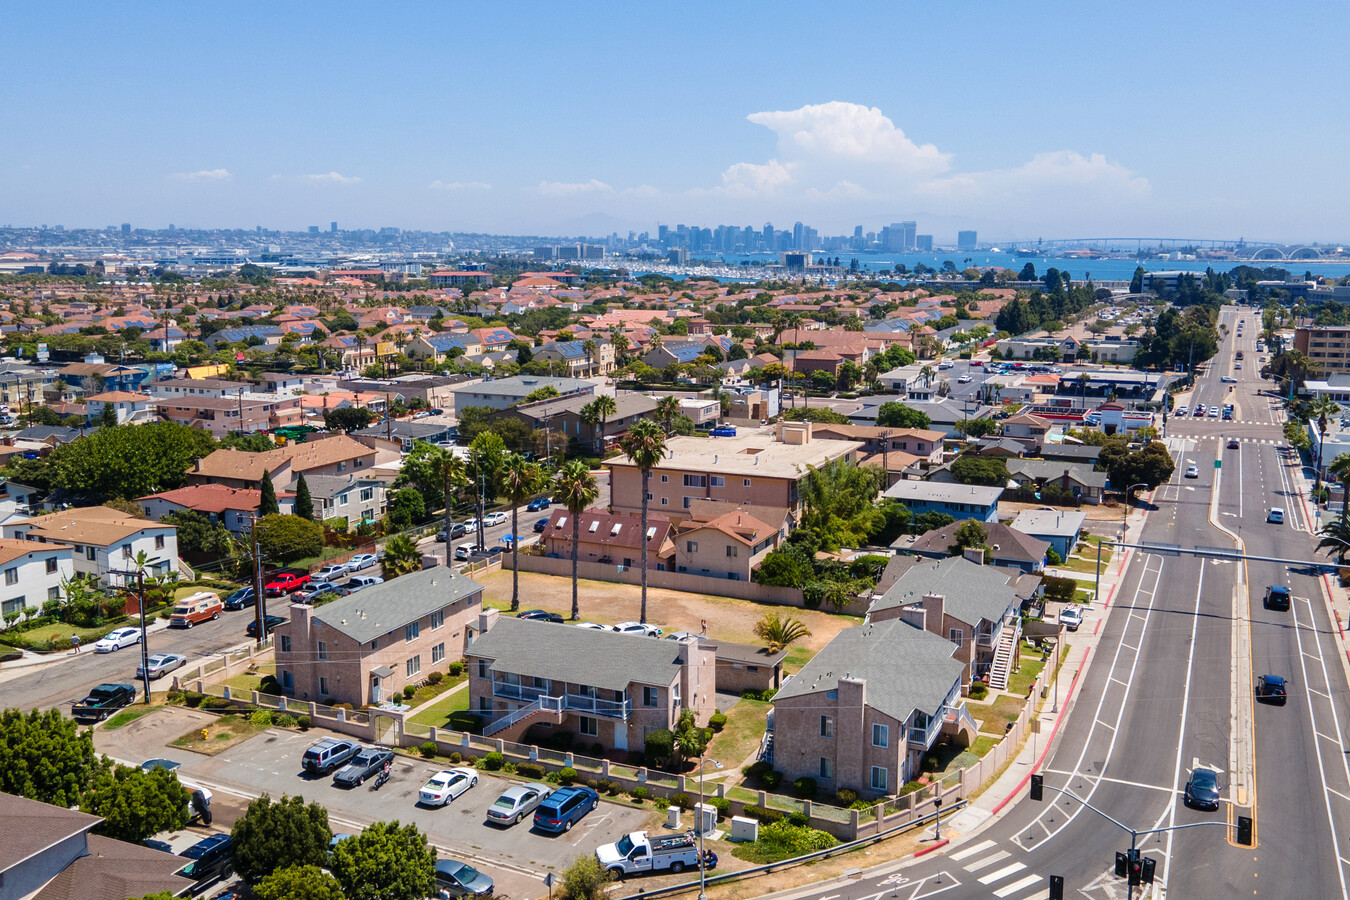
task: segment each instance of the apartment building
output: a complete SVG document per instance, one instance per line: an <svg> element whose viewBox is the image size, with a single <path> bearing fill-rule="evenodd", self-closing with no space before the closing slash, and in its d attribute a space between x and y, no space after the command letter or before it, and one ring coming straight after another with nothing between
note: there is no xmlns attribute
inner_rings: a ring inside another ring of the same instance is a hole
<svg viewBox="0 0 1350 900"><path fill-rule="evenodd" d="M449 663L460 659L482 607L483 586L447 567L435 567L403 576L318 607L297 603L288 607L288 621L275 629L276 676L287 696L326 704L349 703L356 707L379 704L400 695L404 686L422 681L433 671L447 671Z"/></svg>
<svg viewBox="0 0 1350 900"><path fill-rule="evenodd" d="M372 470L378 465L397 461L400 455L397 444L371 439L369 445L346 435L333 435L317 439L313 436L303 443L293 443L273 450L257 453L225 449L217 450L197 462L187 476L189 484L215 483L238 488L253 488L259 486L265 473L269 475L278 490L291 489L298 476L363 474Z"/></svg>
<svg viewBox="0 0 1350 900"><path fill-rule="evenodd" d="M0 571L3 577L3 585L0 589L0 612L7 625L10 617L26 617L29 610L39 609L45 601L62 599L61 584L74 575L72 547L58 544L42 545L26 540L0 539Z"/></svg>
<svg viewBox="0 0 1350 900"><path fill-rule="evenodd" d="M322 475L306 476L306 482L314 505L315 519L323 521L337 519L344 519L353 526L362 522L370 523L383 517L387 508L386 483L376 478L347 475Z"/></svg>
<svg viewBox="0 0 1350 900"><path fill-rule="evenodd" d="M1329 375L1350 372L1350 326L1327 326L1300 327L1295 330L1294 348L1305 354L1312 362L1318 374Z"/></svg>
<svg viewBox="0 0 1350 900"><path fill-rule="evenodd" d="M116 510L100 506L69 509L40 516L6 522L2 529L4 538L49 544L68 545L73 550L72 567L74 574L99 578L104 584L115 587L134 582L134 561L142 551L147 559L146 575L165 575L178 572L177 532L174 526L130 517Z"/></svg>
<svg viewBox="0 0 1350 900"><path fill-rule="evenodd" d="M702 521L686 519L675 537L675 571L680 572L747 582L764 557L778 546L782 535L781 530L741 510L735 510Z"/></svg>
<svg viewBox="0 0 1350 900"><path fill-rule="evenodd" d="M551 341L533 350L533 360L540 362L546 362L556 367L560 373L576 378L584 378L606 375L615 369L615 353L613 345L607 341L595 341L593 350L588 353L584 341Z"/></svg>
<svg viewBox="0 0 1350 900"><path fill-rule="evenodd" d="M551 387L561 396L580 393L590 395L595 394L595 385L588 380L562 377L534 376L516 376L490 381L483 381L462 386L453 390L456 415L468 407L480 407L499 410L518 404L531 394L546 387Z"/></svg>
<svg viewBox="0 0 1350 900"><path fill-rule="evenodd" d="M232 432L247 434L270 431L283 427L303 424L303 412L299 396L274 396L264 399L254 397L196 397L182 395L174 397L152 400L151 404L160 416L174 423L209 432L218 439Z"/></svg>
<svg viewBox="0 0 1350 900"><path fill-rule="evenodd" d="M148 420L151 416L149 404L150 398L142 394L123 391L111 391L96 394L87 398L86 403L87 416L90 422L101 423L105 408L111 408L117 425Z"/></svg>
<svg viewBox="0 0 1350 900"><path fill-rule="evenodd" d="M569 559L572 555L573 524L577 526L577 557L579 561L596 562L625 567L639 566L642 541L640 516L628 514L615 514L599 508L589 509L575 517L566 508L554 508L541 538L546 556ZM675 551L669 518L658 514L648 514L647 542L650 569L664 571L673 568L671 561Z"/></svg>
<svg viewBox="0 0 1350 900"><path fill-rule="evenodd" d="M485 719L484 736L528 743L538 735L570 730L582 744L598 744L604 750L643 751L650 732L674 727L683 709L690 708L701 725L715 711L716 650L691 637L678 642L499 616L495 609L484 609L480 617L479 632L464 652L469 674L470 709Z"/></svg>
<svg viewBox="0 0 1350 900"><path fill-rule="evenodd" d="M534 429L546 428L563 433L583 446L594 445L600 440L611 442L627 432L630 427L640 419L653 417L656 407L656 399L646 394L623 391L615 394L615 413L607 418L603 424L592 425L584 420L582 410L596 398L592 394L580 393L519 405L494 413L493 418L510 417L520 419Z"/></svg>
<svg viewBox="0 0 1350 900"><path fill-rule="evenodd" d="M673 437L668 441L668 455L654 466L648 483L649 509L674 519L688 517L692 502L701 499L784 508L796 519L800 513L800 484L812 470L839 459L857 460L862 442L813 439L813 422L786 422L777 424L771 434L762 431L726 438ZM642 472L625 455L606 461L611 475L611 508L617 512L636 512L642 508Z"/></svg>

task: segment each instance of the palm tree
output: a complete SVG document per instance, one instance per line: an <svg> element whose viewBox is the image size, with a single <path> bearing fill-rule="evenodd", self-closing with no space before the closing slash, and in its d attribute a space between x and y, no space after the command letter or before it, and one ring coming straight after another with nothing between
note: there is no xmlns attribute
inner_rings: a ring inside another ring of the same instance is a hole
<svg viewBox="0 0 1350 900"><path fill-rule="evenodd" d="M592 339L588 339L583 342L583 349L586 355L588 363L588 377L594 373L595 358L598 350L596 342Z"/></svg>
<svg viewBox="0 0 1350 900"><path fill-rule="evenodd" d="M1347 506L1350 502L1350 454L1341 453L1327 467L1329 472L1335 476L1342 486L1343 503L1340 518L1344 521L1350 518L1350 511L1347 510Z"/></svg>
<svg viewBox="0 0 1350 900"><path fill-rule="evenodd" d="M934 369L928 365L921 366L920 376L923 380L926 387L930 387L935 374Z"/></svg>
<svg viewBox="0 0 1350 900"><path fill-rule="evenodd" d="M655 416L663 422L665 431L668 437L672 430L673 419L679 414L679 401L677 397L670 395L666 395L657 400L655 411Z"/></svg>
<svg viewBox="0 0 1350 900"><path fill-rule="evenodd" d="M601 419L598 407L593 402L585 405L581 408L578 414L581 421L591 427L594 435L598 435ZM598 447L598 438L596 444Z"/></svg>
<svg viewBox="0 0 1350 900"><path fill-rule="evenodd" d="M1339 517L1329 520L1319 533L1324 536L1315 549L1320 550L1328 550L1328 556L1334 558L1339 566L1346 566L1346 556L1350 553L1350 521L1343 517Z"/></svg>
<svg viewBox="0 0 1350 900"><path fill-rule="evenodd" d="M630 344L628 337L622 333L615 333L610 340L615 349L616 357L616 363L621 364L625 357Z"/></svg>
<svg viewBox="0 0 1350 900"><path fill-rule="evenodd" d="M597 449L602 456L605 434L605 426L608 418L617 413L617 405L614 396L602 395L596 397L590 405L595 408L595 415L599 423L599 427L597 435Z"/></svg>
<svg viewBox="0 0 1350 900"><path fill-rule="evenodd" d="M1329 416L1340 412L1340 406L1326 395L1318 395L1307 407L1308 416L1317 418L1318 426L1318 446L1317 461L1315 473L1315 488L1320 491L1322 472L1322 454L1327 432Z"/></svg>
<svg viewBox="0 0 1350 900"><path fill-rule="evenodd" d="M776 653L797 640L811 635L810 630L800 621L792 617L782 618L778 612L765 613L754 627L754 633L766 642L769 652Z"/></svg>
<svg viewBox="0 0 1350 900"><path fill-rule="evenodd" d="M448 555L450 529L452 524L453 497L470 484L465 459L443 449L433 463L444 485L444 524Z"/></svg>
<svg viewBox="0 0 1350 900"><path fill-rule="evenodd" d="M568 509L572 519L572 545L571 550L572 572L572 597L571 618L574 622L579 618L578 577L579 516L599 497L596 480L585 463L579 460L574 460L565 464L559 472L555 494L558 501Z"/></svg>
<svg viewBox="0 0 1350 900"><path fill-rule="evenodd" d="M399 534L386 541L381 559L382 576L387 581L421 569L421 555L415 543L406 535Z"/></svg>
<svg viewBox="0 0 1350 900"><path fill-rule="evenodd" d="M520 504L539 489L541 481L541 470L537 464L527 460L521 455L513 453L507 456L504 462L502 475L504 489L512 504L512 534L511 549L513 565L511 612L516 612L519 607L518 564L518 547L520 536L518 515Z"/></svg>
<svg viewBox="0 0 1350 900"><path fill-rule="evenodd" d="M639 467L642 475L641 526L641 597L640 622L647 623L648 546L648 487L652 469L667 453L666 439L654 421L642 418L632 426L621 442L621 446L631 462Z"/></svg>

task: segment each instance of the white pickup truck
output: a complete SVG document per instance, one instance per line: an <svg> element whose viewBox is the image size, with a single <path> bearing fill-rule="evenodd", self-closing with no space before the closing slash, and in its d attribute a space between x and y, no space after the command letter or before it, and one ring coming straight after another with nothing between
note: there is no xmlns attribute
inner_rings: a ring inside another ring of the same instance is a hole
<svg viewBox="0 0 1350 900"><path fill-rule="evenodd" d="M617 842L600 846L595 852L602 867L607 871L619 877L628 874L641 874L667 870L678 873L687 868L696 868L699 860L697 837L691 830L680 834L649 838L646 832L634 832L624 836Z"/></svg>

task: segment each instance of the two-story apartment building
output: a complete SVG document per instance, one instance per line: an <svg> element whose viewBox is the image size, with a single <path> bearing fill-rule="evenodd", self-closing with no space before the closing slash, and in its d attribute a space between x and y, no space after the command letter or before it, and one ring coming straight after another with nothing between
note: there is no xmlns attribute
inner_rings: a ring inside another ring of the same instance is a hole
<svg viewBox="0 0 1350 900"><path fill-rule="evenodd" d="M278 490L290 489L299 476L365 474L379 465L399 460L399 452L396 445L375 441L368 444L346 435L333 435L321 438L311 435L309 440L262 452L249 452L225 449L217 450L198 461L187 474L189 484L215 483L238 488L257 488L265 474L269 475Z"/></svg>
<svg viewBox="0 0 1350 900"><path fill-rule="evenodd" d="M73 548L67 545L55 544L44 545L29 541L14 539L0 539L0 576L4 580L0 591L0 615L26 617L28 610L40 608L45 601L62 599L61 584L73 576Z"/></svg>
<svg viewBox="0 0 1350 900"><path fill-rule="evenodd" d="M6 522L2 529L5 538L52 544L68 545L73 549L72 566L74 574L96 577L111 586L120 586L134 581L134 560L143 551L147 559L146 575L164 575L178 571L177 531L174 526L130 517L116 510L100 506L68 509L40 516Z"/></svg>
<svg viewBox="0 0 1350 900"><path fill-rule="evenodd" d="M457 417L466 407L477 407L498 410L504 409L524 401L530 394L547 387L553 388L560 396L580 393L590 395L595 394L595 384L584 379L542 376L514 376L490 381L483 381L464 385L453 390L455 410Z"/></svg>
<svg viewBox="0 0 1350 900"><path fill-rule="evenodd" d="M684 520L674 539L676 571L710 577L747 581L765 556L779 545L783 531L741 510L733 510L709 519L699 520L691 518Z"/></svg>
<svg viewBox="0 0 1350 900"><path fill-rule="evenodd" d="M300 397L293 395L261 395L255 394L236 397L208 397L181 395L152 400L150 404L160 417L181 425L209 432L217 439L231 433L248 434L303 424L304 414Z"/></svg>
<svg viewBox="0 0 1350 900"><path fill-rule="evenodd" d="M403 576L318 607L292 603L288 611L288 621L275 629L276 676L287 696L326 704L349 703L356 707L384 702L400 694L404 686L424 680L431 671L447 671L450 662L461 659L468 636L482 608L483 586L447 567L435 567Z"/></svg>
<svg viewBox="0 0 1350 900"><path fill-rule="evenodd" d="M541 539L546 555L551 557L571 559L573 524L578 528L577 555L578 561L597 562L627 567L640 564L641 544L641 518L635 515L612 513L602 508L587 509L576 517L566 508L553 508ZM674 552L671 523L667 517L649 513L646 542L648 547L649 567L653 570L665 571L674 568L671 562Z"/></svg>
<svg viewBox="0 0 1350 900"><path fill-rule="evenodd" d="M442 332L417 336L406 348L406 354L410 359L438 361L458 355L473 355L483 352L483 348L479 340L471 334L462 333Z"/></svg>
<svg viewBox="0 0 1350 900"><path fill-rule="evenodd" d="M813 422L784 422L777 425L773 434L753 433L724 438L674 437L668 440L668 454L654 467L648 483L649 509L675 519L688 517L691 504L699 498L788 509L795 519L800 513L799 485L812 470L839 459L856 460L861 444L857 441L813 440ZM611 508L617 511L640 512L642 496L641 470L625 455L605 461L611 475Z"/></svg>
<svg viewBox="0 0 1350 900"><path fill-rule="evenodd" d="M642 751L651 731L673 728L684 708L690 708L701 725L715 710L716 651L693 638L671 641L499 616L495 609L484 609L480 621L480 631L464 653L469 675L470 708L485 720L483 735L514 741L529 740L529 734L571 731L582 744L598 744L605 750Z"/></svg>
<svg viewBox="0 0 1350 900"><path fill-rule="evenodd" d="M111 407L116 424L146 421L152 417L149 408L150 398L143 394L123 391L108 391L89 396L86 400L87 417L90 422L97 423L102 421L104 407Z"/></svg>
<svg viewBox="0 0 1350 900"><path fill-rule="evenodd" d="M387 508L386 484L379 479L348 474L344 476L320 475L306 476L306 482L314 507L315 519L320 520L345 519L353 526L362 522L369 523L382 518Z"/></svg>
<svg viewBox="0 0 1350 900"><path fill-rule="evenodd" d="M774 699L775 767L789 780L806 777L814 778L822 791L830 793L847 788L871 797L895 794L919 774L924 756L945 730L969 744L978 728L961 701L963 664L954 658L956 645L898 618L843 629L777 693Z"/></svg>
<svg viewBox="0 0 1350 900"><path fill-rule="evenodd" d="M618 438L640 419L653 417L657 400L645 394L623 391L614 395L616 411L601 424L592 425L584 420L582 410L596 398L591 394L574 394L515 406L492 414L492 418L517 418L536 429L545 428L565 434L583 446L593 445L602 437L606 442Z"/></svg>
<svg viewBox="0 0 1350 900"><path fill-rule="evenodd" d="M533 350L533 359L538 362L545 362L557 367L558 372L577 378L588 378L607 374L613 371L615 364L615 354L613 345L608 341L596 340L592 351L588 353L584 341L551 341Z"/></svg>
<svg viewBox="0 0 1350 900"><path fill-rule="evenodd" d="M221 524L233 534L242 536L250 531L253 518L257 513L261 504L261 490L244 489L209 483L191 485L138 498L134 502L143 508L148 518L158 521L166 514L188 510L198 512L213 523ZM285 515L293 512L294 494L277 492L279 511Z"/></svg>
<svg viewBox="0 0 1350 900"><path fill-rule="evenodd" d="M928 512L937 512L949 515L958 520L973 519L984 522L997 522L998 501L1004 489L997 486L986 486L918 480L899 480L885 490L883 497L900 500L916 516Z"/></svg>
<svg viewBox="0 0 1350 900"><path fill-rule="evenodd" d="M816 423L813 429L813 437L818 439L859 441L863 443L865 451L869 453L898 452L912 455L935 464L942 462L944 432L926 429L906 428L887 428L877 426L824 424Z"/></svg>

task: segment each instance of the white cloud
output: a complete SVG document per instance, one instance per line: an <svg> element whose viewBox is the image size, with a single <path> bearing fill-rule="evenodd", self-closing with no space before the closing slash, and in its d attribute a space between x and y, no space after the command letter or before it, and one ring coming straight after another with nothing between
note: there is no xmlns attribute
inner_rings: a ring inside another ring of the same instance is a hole
<svg viewBox="0 0 1350 900"><path fill-rule="evenodd" d="M475 181L462 182L458 181L452 182L444 182L438 179L432 182L428 187L433 190L450 191L482 191L491 190L492 184Z"/></svg>
<svg viewBox="0 0 1350 900"><path fill-rule="evenodd" d="M227 179L231 177L231 173L224 167L215 169L184 173L174 173L169 176L172 180L189 181L219 181Z"/></svg>
<svg viewBox="0 0 1350 900"><path fill-rule="evenodd" d="M613 188L609 185L594 178L586 182L573 183L540 181L536 188L537 193L549 196L565 197L598 193L613 193Z"/></svg>
<svg viewBox="0 0 1350 900"><path fill-rule="evenodd" d="M733 196L749 197L778 193L794 182L793 165L780 163L777 159L771 159L766 164L738 163L727 168L722 174L722 191Z"/></svg>
<svg viewBox="0 0 1350 900"><path fill-rule="evenodd" d="M904 175L923 176L941 173L950 167L950 154L940 152L933 144L916 144L877 108L840 101L833 101L823 104L803 106L796 110L759 112L747 116L748 121L772 129L778 135L779 155L787 159L806 158L882 165Z"/></svg>
<svg viewBox="0 0 1350 900"><path fill-rule="evenodd" d="M363 180L359 177L353 176L345 176L335 171L330 171L326 173L308 174L301 176L302 179L308 182L316 184L328 184L347 185L359 183Z"/></svg>
<svg viewBox="0 0 1350 900"><path fill-rule="evenodd" d="M1038 154L1018 168L956 174L927 181L916 187L922 195L955 201L1004 201L1049 190L1066 190L1138 200L1150 197L1151 186L1148 180L1118 163L1109 162L1103 154L1083 155L1074 151L1063 150Z"/></svg>

